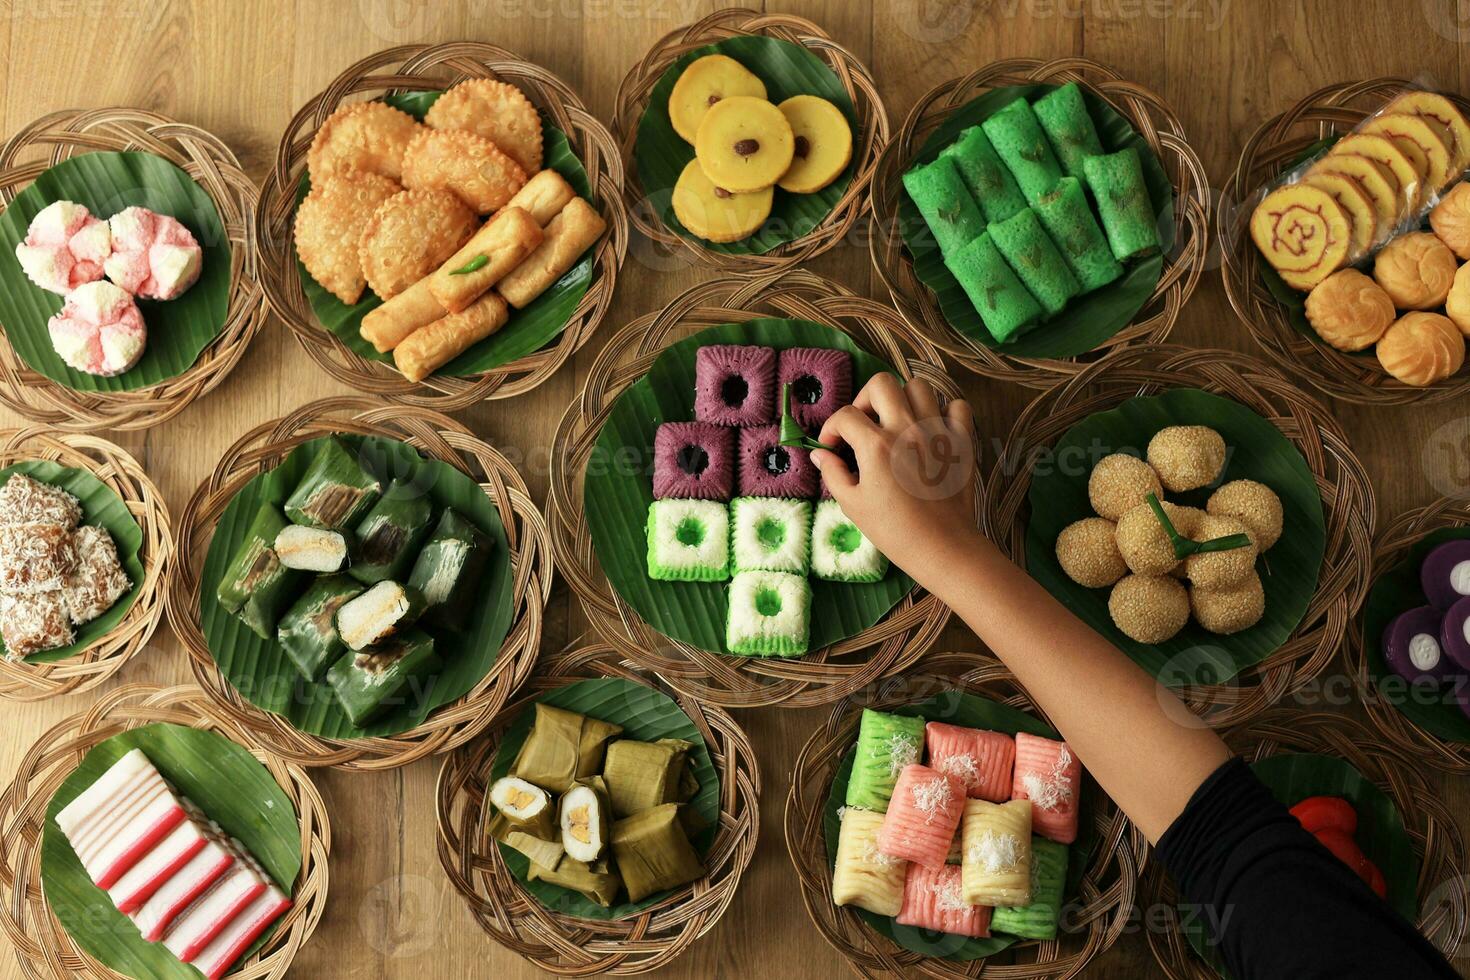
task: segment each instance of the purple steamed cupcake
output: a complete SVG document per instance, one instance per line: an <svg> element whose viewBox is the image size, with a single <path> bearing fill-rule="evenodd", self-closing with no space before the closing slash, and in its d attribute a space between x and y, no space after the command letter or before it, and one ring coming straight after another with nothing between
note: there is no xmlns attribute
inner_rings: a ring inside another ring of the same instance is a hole
<svg viewBox="0 0 1470 980"><path fill-rule="evenodd" d="M827 419L852 400L853 372L851 357L845 351L817 348L792 348L780 352L777 370L777 398L786 384L791 386L792 415L803 428L815 436Z"/></svg>
<svg viewBox="0 0 1470 980"><path fill-rule="evenodd" d="M733 496L735 467L734 450L734 430L705 422L669 422L660 425L655 434L653 488L655 499L678 498L728 500Z"/></svg>
<svg viewBox="0 0 1470 980"><path fill-rule="evenodd" d="M742 429L739 434L738 490L740 496L775 497L794 499L812 498L817 495L819 474L806 449L780 446L779 425Z"/></svg>
<svg viewBox="0 0 1470 980"><path fill-rule="evenodd" d="M779 417L774 407L778 396L775 387L776 355L774 349L758 346L709 345L697 350L694 413L697 420L720 425L743 427L771 424Z"/></svg>

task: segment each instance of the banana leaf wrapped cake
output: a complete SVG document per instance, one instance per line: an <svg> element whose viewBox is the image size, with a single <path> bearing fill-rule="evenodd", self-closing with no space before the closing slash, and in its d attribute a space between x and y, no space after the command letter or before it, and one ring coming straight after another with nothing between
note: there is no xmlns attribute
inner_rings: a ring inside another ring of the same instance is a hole
<svg viewBox="0 0 1470 980"><path fill-rule="evenodd" d="M218 586L216 597L221 607L234 614L255 633L268 639L273 637L277 622L296 594L302 579L301 573L284 565L275 553L274 544L278 535L288 524L277 506L267 503L258 509Z"/></svg>
<svg viewBox="0 0 1470 980"><path fill-rule="evenodd" d="M359 548L359 555L350 568L350 573L361 582L372 584L392 579L401 579L419 555L419 547L429 532L433 514L430 500L423 490L408 481L393 481L354 529Z"/></svg>
<svg viewBox="0 0 1470 980"><path fill-rule="evenodd" d="M353 578L343 575L327 575L316 579L286 613L277 626L276 639L306 681L319 681L327 668L344 653L346 646L337 630L336 619L341 607L364 592L364 586Z"/></svg>
<svg viewBox="0 0 1470 980"><path fill-rule="evenodd" d="M492 541L477 527L453 508L446 508L415 561L407 583L422 594L426 607L425 620L436 626L457 631L465 630L475 613L477 583L491 555Z"/></svg>
<svg viewBox="0 0 1470 980"><path fill-rule="evenodd" d="M286 515L292 523L331 529L339 529L352 526L374 505L382 491L381 481L365 470L357 458L338 439L328 438L297 486L285 504Z"/></svg>

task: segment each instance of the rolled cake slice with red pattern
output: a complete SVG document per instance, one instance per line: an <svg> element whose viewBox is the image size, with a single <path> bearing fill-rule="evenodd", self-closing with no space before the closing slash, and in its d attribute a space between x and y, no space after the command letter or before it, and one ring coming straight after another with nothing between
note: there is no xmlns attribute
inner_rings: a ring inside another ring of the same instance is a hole
<svg viewBox="0 0 1470 980"><path fill-rule="evenodd" d="M1352 242L1352 225L1347 213L1328 191L1310 184L1297 183L1283 186L1268 194L1254 210L1250 224L1250 231L1257 248L1288 285L1303 291L1308 290L1342 266L1349 256Z"/></svg>

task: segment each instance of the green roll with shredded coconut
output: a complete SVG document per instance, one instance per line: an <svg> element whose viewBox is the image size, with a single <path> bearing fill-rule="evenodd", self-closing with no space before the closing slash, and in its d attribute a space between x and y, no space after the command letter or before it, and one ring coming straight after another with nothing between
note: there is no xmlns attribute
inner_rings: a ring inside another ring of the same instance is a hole
<svg viewBox="0 0 1470 980"><path fill-rule="evenodd" d="M845 805L880 812L886 812L900 772L906 766L921 760L924 741L925 719L863 709L851 772L845 799Z"/></svg>

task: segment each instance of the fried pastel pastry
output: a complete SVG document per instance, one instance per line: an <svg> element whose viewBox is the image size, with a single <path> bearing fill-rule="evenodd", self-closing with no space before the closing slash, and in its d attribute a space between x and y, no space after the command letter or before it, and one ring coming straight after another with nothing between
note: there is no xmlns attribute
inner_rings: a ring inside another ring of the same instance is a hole
<svg viewBox="0 0 1470 980"><path fill-rule="evenodd" d="M1453 174L1458 175L1470 166L1470 122L1452 101L1439 93L1417 90L1407 92L1397 97L1385 107L1385 111L1410 113L1431 119L1450 133L1454 140L1452 162Z"/></svg>
<svg viewBox="0 0 1470 980"><path fill-rule="evenodd" d="M473 133L454 130L426 129L410 142L403 156L403 184L410 189L419 190L442 188L453 192L478 214L490 213L506 205L527 181L526 171L491 140Z"/></svg>
<svg viewBox="0 0 1470 980"><path fill-rule="evenodd" d="M316 183L297 209L294 232L298 256L313 279L344 304L352 305L358 302L367 284L358 247L363 233L377 207L402 189L389 177L367 172L333 173Z"/></svg>
<svg viewBox="0 0 1470 980"><path fill-rule="evenodd" d="M479 224L475 214L453 192L443 189L401 191L382 203L373 213L362 233L359 243L359 258L368 285L381 299L391 299L431 273L471 237Z"/></svg>
<svg viewBox="0 0 1470 980"><path fill-rule="evenodd" d="M1433 234L1428 232L1410 232L1394 238L1380 250L1374 260L1373 277L1400 310L1431 310L1443 304L1453 282L1459 264L1450 249Z"/></svg>
<svg viewBox="0 0 1470 980"><path fill-rule="evenodd" d="M4 641L6 658L17 659L37 653L70 645L75 638L64 598L59 589L27 595L0 595L0 638Z"/></svg>
<svg viewBox="0 0 1470 980"><path fill-rule="evenodd" d="M1450 181L1453 137L1447 128L1430 119L1409 113L1383 112L1366 120L1358 129L1358 133L1384 135L1412 162L1421 178L1426 197L1445 186Z"/></svg>
<svg viewBox="0 0 1470 980"><path fill-rule="evenodd" d="M1415 387L1427 387L1456 373L1463 364L1465 356L1465 338L1448 318L1440 314L1424 312L1409 312L1392 324L1377 345L1376 352L1380 364L1386 372L1403 383Z"/></svg>
<svg viewBox="0 0 1470 980"><path fill-rule="evenodd" d="M1320 188L1298 183L1282 186L1268 194L1257 206L1251 217L1250 229L1253 240L1263 256L1290 286L1306 292L1344 264L1349 253L1351 230L1348 216L1330 193Z"/></svg>
<svg viewBox="0 0 1470 980"><path fill-rule="evenodd" d="M1350 219L1351 239L1347 262L1354 262L1368 254L1378 238L1379 224L1374 203L1354 179L1340 173L1324 172L1303 177L1302 183L1327 191L1337 202Z"/></svg>
<svg viewBox="0 0 1470 980"><path fill-rule="evenodd" d="M606 227L605 219L586 201L578 196L570 202L545 227L541 245L501 279L497 287L501 296L518 310L524 308L560 278L601 235Z"/></svg>
<svg viewBox="0 0 1470 980"><path fill-rule="evenodd" d="M1429 223L1435 235L1461 260L1470 260L1470 184L1462 182L1449 190L1429 214Z"/></svg>
<svg viewBox="0 0 1470 980"><path fill-rule="evenodd" d="M76 559L72 529L61 524L35 523L0 527L0 592L15 594L31 594L62 589Z"/></svg>
<svg viewBox="0 0 1470 980"><path fill-rule="evenodd" d="M493 334L507 323L509 313L505 300L494 291L489 291L463 311L450 314L412 333L394 349L394 364L409 381L419 382L478 342Z"/></svg>
<svg viewBox="0 0 1470 980"><path fill-rule="evenodd" d="M1305 302L1305 314L1314 331L1327 343L1338 350L1350 352L1363 350L1376 344L1397 316L1393 300L1373 279L1358 270L1349 268L1336 271L1312 289Z"/></svg>
<svg viewBox="0 0 1470 980"><path fill-rule="evenodd" d="M83 526L76 530L73 541L77 561L67 576L63 592L72 622L79 625L90 622L107 611L132 588L132 583L121 565L114 541L107 530L94 526Z"/></svg>
<svg viewBox="0 0 1470 980"><path fill-rule="evenodd" d="M307 157L308 171L312 185L334 173L355 172L376 174L398 181L401 176L404 153L410 141L423 128L412 116L382 102L375 101L341 106L324 122L314 138Z"/></svg>
<svg viewBox="0 0 1470 980"><path fill-rule="evenodd" d="M534 174L506 205L507 209L518 207L524 210L543 228L576 196L574 189L556 170L544 169Z"/></svg>
<svg viewBox="0 0 1470 980"><path fill-rule="evenodd" d="M545 234L525 210L506 207L485 223L474 236L429 277L429 288L435 299L450 313L463 311L482 294L525 260L542 242Z"/></svg>
<svg viewBox="0 0 1470 980"><path fill-rule="evenodd" d="M476 78L463 81L451 87L438 98L425 114L425 123L433 129L470 132L491 141L528 175L541 169L543 156L543 135L540 114L520 89L510 83L488 78Z"/></svg>
<svg viewBox="0 0 1470 980"><path fill-rule="evenodd" d="M0 488L0 525L39 523L52 523L74 528L81 520L82 512L79 500L67 491L45 482L34 479L23 473L14 472Z"/></svg>

